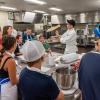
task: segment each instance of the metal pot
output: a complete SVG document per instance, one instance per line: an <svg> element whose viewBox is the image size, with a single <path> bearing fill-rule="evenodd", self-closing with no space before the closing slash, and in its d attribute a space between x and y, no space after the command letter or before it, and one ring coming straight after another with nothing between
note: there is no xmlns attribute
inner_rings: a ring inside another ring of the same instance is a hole
<svg viewBox="0 0 100 100"><path fill-rule="evenodd" d="M64 68L60 68L56 70L56 81L58 85L61 89L68 89L72 88L75 82L76 78L76 71L71 70L73 69Z"/></svg>

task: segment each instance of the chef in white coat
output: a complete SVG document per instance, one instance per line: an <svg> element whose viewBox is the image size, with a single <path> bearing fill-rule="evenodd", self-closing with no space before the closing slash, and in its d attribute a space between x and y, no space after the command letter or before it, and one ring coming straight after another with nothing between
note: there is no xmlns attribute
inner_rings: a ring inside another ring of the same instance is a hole
<svg viewBox="0 0 100 100"><path fill-rule="evenodd" d="M67 20L67 31L61 36L60 41L62 44L66 44L66 48L65 49L64 54L75 53L78 51L76 39L77 39L77 35L74 28L75 24L75 21L73 20Z"/></svg>

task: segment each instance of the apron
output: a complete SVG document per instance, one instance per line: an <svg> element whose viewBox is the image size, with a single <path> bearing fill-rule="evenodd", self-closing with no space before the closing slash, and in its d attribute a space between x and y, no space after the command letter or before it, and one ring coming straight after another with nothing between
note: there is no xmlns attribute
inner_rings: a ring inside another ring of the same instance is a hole
<svg viewBox="0 0 100 100"><path fill-rule="evenodd" d="M64 54L75 53L79 50L78 49L76 45L66 45L66 47L64 53Z"/></svg>
<svg viewBox="0 0 100 100"><path fill-rule="evenodd" d="M15 84L14 86L10 83L10 79L8 78L3 78L1 79L0 77L0 97L1 99L0 100L17 100L17 86Z"/></svg>
<svg viewBox="0 0 100 100"><path fill-rule="evenodd" d="M1 99L0 100L18 100L17 97L17 86L16 85L12 85L9 78L0 78L0 97ZM6 51L7 54L11 56L10 59L12 57L13 59L13 54L10 53ZM8 57L5 62L9 59ZM4 62L4 64L5 64L5 63ZM3 66L4 66L4 65L3 64Z"/></svg>

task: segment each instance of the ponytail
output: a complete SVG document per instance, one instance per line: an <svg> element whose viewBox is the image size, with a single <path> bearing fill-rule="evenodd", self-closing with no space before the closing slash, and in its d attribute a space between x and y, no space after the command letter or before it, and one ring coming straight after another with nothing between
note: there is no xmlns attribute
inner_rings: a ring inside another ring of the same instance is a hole
<svg viewBox="0 0 100 100"><path fill-rule="evenodd" d="M0 64L1 62L1 61L3 57L4 53L4 49L2 48L0 51Z"/></svg>

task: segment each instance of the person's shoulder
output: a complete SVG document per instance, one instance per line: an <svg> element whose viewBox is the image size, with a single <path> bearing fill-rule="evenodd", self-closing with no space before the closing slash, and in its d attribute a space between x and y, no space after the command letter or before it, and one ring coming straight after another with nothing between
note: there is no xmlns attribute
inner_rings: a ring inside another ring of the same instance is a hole
<svg viewBox="0 0 100 100"><path fill-rule="evenodd" d="M91 51L89 53L88 51L85 55L85 56L90 55L95 55L100 54L99 52Z"/></svg>
<svg viewBox="0 0 100 100"><path fill-rule="evenodd" d="M25 33L24 32L23 37L26 37L28 35Z"/></svg>
<svg viewBox="0 0 100 100"><path fill-rule="evenodd" d="M38 73L38 75L39 75L43 78L47 80L48 80L52 77L51 76L44 73Z"/></svg>
<svg viewBox="0 0 100 100"><path fill-rule="evenodd" d="M27 68L25 68L21 70L20 76L23 75L28 72Z"/></svg>
<svg viewBox="0 0 100 100"><path fill-rule="evenodd" d="M47 44L48 44L48 41L46 39L44 43Z"/></svg>
<svg viewBox="0 0 100 100"><path fill-rule="evenodd" d="M53 79L51 75L48 75L44 73L41 73L37 72L37 76L41 77L41 79L43 79L49 82L53 81Z"/></svg>
<svg viewBox="0 0 100 100"><path fill-rule="evenodd" d="M82 59L94 57L94 55L98 55L98 53L91 51L89 52L88 52L85 54L84 55L82 58Z"/></svg>
<svg viewBox="0 0 100 100"><path fill-rule="evenodd" d="M27 67L22 70L20 75L24 75L29 74L33 75L33 74L40 77L45 79L49 79L50 77L50 76L46 74L41 72L42 73L38 72L29 70Z"/></svg>

